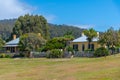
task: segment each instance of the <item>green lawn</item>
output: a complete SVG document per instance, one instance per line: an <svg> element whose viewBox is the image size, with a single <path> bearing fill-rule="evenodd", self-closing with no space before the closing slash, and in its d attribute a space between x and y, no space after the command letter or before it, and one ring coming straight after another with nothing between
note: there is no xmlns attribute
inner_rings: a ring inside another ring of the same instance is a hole
<svg viewBox="0 0 120 80"><path fill-rule="evenodd" d="M0 80L120 80L120 54L115 56L110 56L106 58L82 58L64 59L48 59L44 58L28 59L0 59Z"/></svg>

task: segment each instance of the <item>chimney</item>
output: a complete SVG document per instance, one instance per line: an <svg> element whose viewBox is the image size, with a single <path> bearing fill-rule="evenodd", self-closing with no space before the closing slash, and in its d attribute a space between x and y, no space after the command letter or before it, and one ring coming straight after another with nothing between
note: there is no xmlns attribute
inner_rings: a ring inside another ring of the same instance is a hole
<svg viewBox="0 0 120 80"><path fill-rule="evenodd" d="M84 36L84 33L82 31L82 36Z"/></svg>
<svg viewBox="0 0 120 80"><path fill-rule="evenodd" d="M16 39L16 35L14 34L13 36L13 40L15 40Z"/></svg>
<svg viewBox="0 0 120 80"><path fill-rule="evenodd" d="M99 37L99 32L97 32L97 37Z"/></svg>
<svg viewBox="0 0 120 80"><path fill-rule="evenodd" d="M39 34L37 35L41 37L41 33L37 33Z"/></svg>

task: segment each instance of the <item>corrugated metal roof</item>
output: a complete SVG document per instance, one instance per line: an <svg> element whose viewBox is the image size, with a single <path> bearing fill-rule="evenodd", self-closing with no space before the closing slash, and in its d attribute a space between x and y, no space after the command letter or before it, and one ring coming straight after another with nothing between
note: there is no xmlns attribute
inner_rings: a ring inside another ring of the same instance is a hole
<svg viewBox="0 0 120 80"><path fill-rule="evenodd" d="M6 45L3 47L17 47L19 45Z"/></svg>
<svg viewBox="0 0 120 80"><path fill-rule="evenodd" d="M7 41L6 45L17 45L19 42L19 38L16 39L8 42Z"/></svg>
<svg viewBox="0 0 120 80"><path fill-rule="evenodd" d="M84 34L84 36L78 38L72 41L73 42L87 42L87 38ZM94 38L93 41L98 41L98 37L96 38Z"/></svg>

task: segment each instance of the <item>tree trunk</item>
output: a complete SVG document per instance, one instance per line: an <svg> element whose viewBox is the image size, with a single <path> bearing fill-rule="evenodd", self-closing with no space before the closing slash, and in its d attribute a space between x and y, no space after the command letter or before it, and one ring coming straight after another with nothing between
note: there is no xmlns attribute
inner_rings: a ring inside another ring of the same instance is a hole
<svg viewBox="0 0 120 80"><path fill-rule="evenodd" d="M91 49L91 42L89 42L88 44L90 51Z"/></svg>
<svg viewBox="0 0 120 80"><path fill-rule="evenodd" d="M90 43L91 44L90 40L88 43L88 50L89 48L88 53L90 53L91 47Z"/></svg>
<svg viewBox="0 0 120 80"><path fill-rule="evenodd" d="M114 54L115 56L114 48L113 44L112 46L112 54Z"/></svg>

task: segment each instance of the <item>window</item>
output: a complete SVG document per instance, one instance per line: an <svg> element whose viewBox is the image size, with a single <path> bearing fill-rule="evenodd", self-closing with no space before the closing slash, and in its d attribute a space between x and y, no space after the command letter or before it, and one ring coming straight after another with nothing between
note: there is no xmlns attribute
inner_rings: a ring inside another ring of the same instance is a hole
<svg viewBox="0 0 120 80"><path fill-rule="evenodd" d="M94 44L91 44L91 50L94 51Z"/></svg>
<svg viewBox="0 0 120 80"><path fill-rule="evenodd" d="M92 49L90 50L94 51L94 44L88 44L88 49Z"/></svg>
<svg viewBox="0 0 120 80"><path fill-rule="evenodd" d="M78 44L74 44L73 47L74 50L77 51L78 51Z"/></svg>
<svg viewBox="0 0 120 80"><path fill-rule="evenodd" d="M85 49L85 45L83 43L82 45L82 51L86 50Z"/></svg>
<svg viewBox="0 0 120 80"><path fill-rule="evenodd" d="M91 44L88 44L88 48L89 50L91 46L89 45Z"/></svg>

